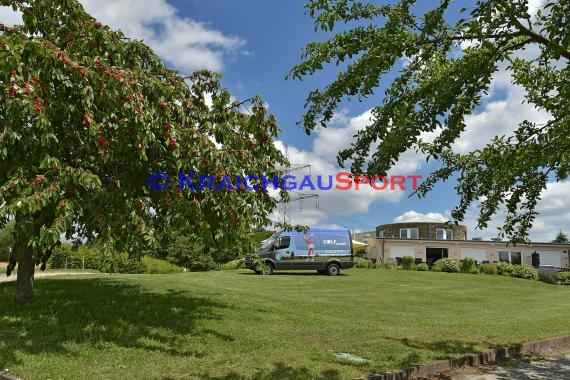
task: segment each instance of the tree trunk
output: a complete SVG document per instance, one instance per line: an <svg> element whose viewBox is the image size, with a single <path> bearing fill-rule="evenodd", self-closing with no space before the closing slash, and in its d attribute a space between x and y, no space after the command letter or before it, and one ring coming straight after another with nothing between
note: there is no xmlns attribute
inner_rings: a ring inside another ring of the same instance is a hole
<svg viewBox="0 0 570 380"><path fill-rule="evenodd" d="M33 291L34 283L35 261L33 250L28 245L28 238L19 238L18 242L16 246L18 250L17 281L16 297L15 298L17 305L23 305L33 303L34 299Z"/></svg>

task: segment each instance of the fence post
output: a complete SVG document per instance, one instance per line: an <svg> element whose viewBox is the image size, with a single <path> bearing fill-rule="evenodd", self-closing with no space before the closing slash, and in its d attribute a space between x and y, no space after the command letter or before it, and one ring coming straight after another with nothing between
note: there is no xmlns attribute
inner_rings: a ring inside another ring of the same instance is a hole
<svg viewBox="0 0 570 380"><path fill-rule="evenodd" d="M84 256L82 256L82 269L85 269L84 264Z"/></svg>

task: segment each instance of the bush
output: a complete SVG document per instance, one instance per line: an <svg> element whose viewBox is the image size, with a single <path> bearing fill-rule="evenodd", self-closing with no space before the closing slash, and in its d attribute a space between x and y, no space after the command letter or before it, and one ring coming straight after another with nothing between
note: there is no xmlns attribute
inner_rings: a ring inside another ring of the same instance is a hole
<svg viewBox="0 0 570 380"><path fill-rule="evenodd" d="M196 241L194 237L183 235L177 235L172 243L167 247L167 260L172 263L180 267L184 267L192 271L207 271L215 269L216 265L212 257L206 250L202 244Z"/></svg>
<svg viewBox="0 0 570 380"><path fill-rule="evenodd" d="M473 266L470 270L470 272L468 273L473 274L479 274L479 269L475 266Z"/></svg>
<svg viewBox="0 0 570 380"><path fill-rule="evenodd" d="M244 263L243 259L236 259L220 265L217 269L224 270L232 270L243 269L244 267Z"/></svg>
<svg viewBox="0 0 570 380"><path fill-rule="evenodd" d="M402 261L402 269L407 270L411 270L414 261L414 257L410 256L403 256Z"/></svg>
<svg viewBox="0 0 570 380"><path fill-rule="evenodd" d="M493 275L497 275L497 267L495 264L491 264L487 263L486 264L482 264L480 268L480 273L484 274Z"/></svg>
<svg viewBox="0 0 570 380"><path fill-rule="evenodd" d="M559 272L554 275L554 279L557 284L566 285L570 285L570 272L568 271L564 272Z"/></svg>
<svg viewBox="0 0 570 380"><path fill-rule="evenodd" d="M100 270L102 265L102 255L98 250L89 246L79 246L75 250L71 244L62 244L61 246L54 248L49 262L52 269L87 269Z"/></svg>
<svg viewBox="0 0 570 380"><path fill-rule="evenodd" d="M162 260L146 256L144 256L141 261L144 268L144 273L149 274L169 274L182 272L183 268L177 266L164 260Z"/></svg>
<svg viewBox="0 0 570 380"><path fill-rule="evenodd" d="M461 269L459 263L449 258L442 258L444 259L437 260L434 264L432 270L439 272L457 273L461 271Z"/></svg>
<svg viewBox="0 0 570 380"><path fill-rule="evenodd" d="M362 258L358 257L360 258L356 258L356 265L355 263L356 268L367 269L369 269L373 267L373 263L368 259Z"/></svg>
<svg viewBox="0 0 570 380"><path fill-rule="evenodd" d="M513 265L513 267L512 276L518 278L534 280L538 280L539 279L539 275L537 270L533 267L529 265L525 264L521 265Z"/></svg>
<svg viewBox="0 0 570 380"><path fill-rule="evenodd" d="M461 272L466 273L471 273L472 269L477 267L475 265L474 259L470 257L467 257L460 261Z"/></svg>
<svg viewBox="0 0 570 380"><path fill-rule="evenodd" d="M500 263L496 264L497 274L501 275L510 276L513 272L513 267L510 263L506 262L498 262Z"/></svg>
<svg viewBox="0 0 570 380"><path fill-rule="evenodd" d="M416 271L428 271L429 269L428 265L425 263L420 263L416 265L415 268Z"/></svg>
<svg viewBox="0 0 570 380"><path fill-rule="evenodd" d="M555 279L555 273L551 272L545 272L539 271L538 273L539 277L539 281L551 284L556 284L557 282Z"/></svg>
<svg viewBox="0 0 570 380"><path fill-rule="evenodd" d="M141 260L133 259L129 257L127 253L115 253L110 262L103 266L106 272L126 274L144 274L146 269L144 265Z"/></svg>
<svg viewBox="0 0 570 380"><path fill-rule="evenodd" d="M393 270L397 269L397 265L394 263L390 261L387 261L381 265L384 269Z"/></svg>

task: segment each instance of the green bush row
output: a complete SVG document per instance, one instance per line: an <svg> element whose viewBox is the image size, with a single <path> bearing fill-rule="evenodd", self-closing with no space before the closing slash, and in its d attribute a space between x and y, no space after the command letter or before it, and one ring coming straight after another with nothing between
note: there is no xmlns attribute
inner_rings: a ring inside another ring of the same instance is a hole
<svg viewBox="0 0 570 380"><path fill-rule="evenodd" d="M555 273L549 272L539 272L539 280L548 283L552 284L565 285L570 285L570 271L566 271L564 272L559 272Z"/></svg>
<svg viewBox="0 0 570 380"><path fill-rule="evenodd" d="M140 260L129 258L126 253L115 254L110 261L105 261L103 256L100 251L94 248L86 246L79 246L75 251L70 244L64 244L59 247L55 248L50 259L49 264L52 269L88 269L112 272L117 273L140 274L146 273L149 274L165 274L181 272L183 269L166 261L145 256Z"/></svg>
<svg viewBox="0 0 570 380"><path fill-rule="evenodd" d="M218 267L219 270L234 270L241 269L245 268L243 259L236 259L220 265Z"/></svg>

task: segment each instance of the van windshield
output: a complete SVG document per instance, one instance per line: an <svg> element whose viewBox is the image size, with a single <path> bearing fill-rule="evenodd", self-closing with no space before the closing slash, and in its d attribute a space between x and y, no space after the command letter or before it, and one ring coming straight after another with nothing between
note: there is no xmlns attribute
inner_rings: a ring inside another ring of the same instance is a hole
<svg viewBox="0 0 570 380"><path fill-rule="evenodd" d="M275 241L278 237L280 235L281 231L275 232L272 236L262 242L260 246L260 249L266 249L271 246L272 246Z"/></svg>

